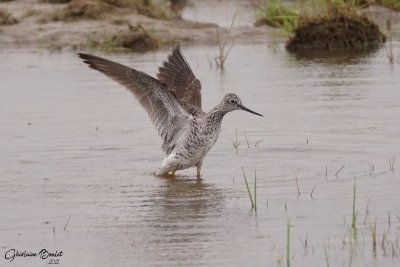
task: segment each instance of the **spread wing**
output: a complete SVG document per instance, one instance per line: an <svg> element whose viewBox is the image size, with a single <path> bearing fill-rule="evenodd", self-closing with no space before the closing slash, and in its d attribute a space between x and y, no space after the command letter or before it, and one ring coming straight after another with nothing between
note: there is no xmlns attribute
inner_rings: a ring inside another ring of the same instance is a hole
<svg viewBox="0 0 400 267"><path fill-rule="evenodd" d="M162 67L159 68L159 72L157 76L160 81L167 84L169 89L173 91L179 100L184 103L194 107L197 110L201 111L201 84L200 82L193 73L188 63L182 54L179 45L174 48L174 49L171 55L169 56L168 61L164 62Z"/></svg>
<svg viewBox="0 0 400 267"><path fill-rule="evenodd" d="M189 127L189 115L174 94L166 86L156 79L144 73L115 62L89 54L79 53L79 55L90 67L103 73L115 81L124 86L133 93L143 107L144 107L153 123L156 127L160 136L163 138L164 142L162 148L169 154L174 147L177 137L184 127Z"/></svg>

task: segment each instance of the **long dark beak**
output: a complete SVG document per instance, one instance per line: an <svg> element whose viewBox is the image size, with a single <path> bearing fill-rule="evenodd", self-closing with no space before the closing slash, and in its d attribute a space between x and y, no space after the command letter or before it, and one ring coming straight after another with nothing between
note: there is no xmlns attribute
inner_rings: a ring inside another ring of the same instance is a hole
<svg viewBox="0 0 400 267"><path fill-rule="evenodd" d="M263 117L264 116L260 114L245 107L239 104L238 105L242 110L252 113L256 115L261 116Z"/></svg>

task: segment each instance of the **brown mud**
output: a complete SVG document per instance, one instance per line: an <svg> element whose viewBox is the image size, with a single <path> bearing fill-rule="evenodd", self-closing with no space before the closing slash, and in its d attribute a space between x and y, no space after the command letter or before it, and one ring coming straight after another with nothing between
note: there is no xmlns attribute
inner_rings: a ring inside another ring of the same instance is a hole
<svg viewBox="0 0 400 267"><path fill-rule="evenodd" d="M337 15L337 16L326 18L321 18L317 20L308 21L296 29L293 37L288 40L287 47L289 50L304 49L326 49L331 50L344 49L351 50L375 47L385 42L386 38L377 25L365 16L353 16Z"/></svg>
<svg viewBox="0 0 400 267"><path fill-rule="evenodd" d="M5 10L10 18L16 23L7 23L7 25L0 25L0 49L9 48L48 49L52 50L89 49L100 49L110 51L144 51L143 45L149 44L149 50L160 48L179 43L183 44L214 45L218 44L217 31L221 35L229 35L230 43L239 44L270 44L277 40L283 42L286 38L278 34L279 30L267 26L253 27L254 21L252 15L254 8L249 2L242 0L228 1L224 0L218 1L188 1L182 16L173 15L168 19L163 17L155 18L158 11L151 11L150 7L139 9L133 6L126 5L126 0L115 0L103 1L98 5L93 5L93 1L67 1L68 3L53 3L65 1L17 0L6 2L0 2L0 10ZM394 29L400 23L400 14L389 9L372 6L365 10L369 18L383 28L387 20L390 20ZM235 12L238 15L233 27L229 27L231 18ZM135 32L131 29L142 29Z"/></svg>
<svg viewBox="0 0 400 267"><path fill-rule="evenodd" d="M11 15L20 21L18 24L1 27L0 48L43 48L54 50L97 48L106 48L113 51L126 48L132 50L138 44L150 44L149 49L153 49L165 45L180 43L184 44L191 43L212 45L217 43L217 31L221 34L226 34L229 30L229 36L234 43L265 43L268 39L268 33L275 31L267 27L238 26L231 29L227 27L221 27L213 23L195 21L190 18L182 19L173 17L166 19L162 16L158 18L146 8L139 9L130 7L122 7L104 2L98 5L94 5L94 1L74 1L64 4L55 4L34 0L19 0L0 4L0 8L6 8ZM126 37L133 27L144 29L130 37ZM122 44L122 47L109 47L113 45Z"/></svg>
<svg viewBox="0 0 400 267"><path fill-rule="evenodd" d="M18 23L18 20L11 15L8 11L4 9L0 9L0 26L7 25L12 25Z"/></svg>
<svg viewBox="0 0 400 267"><path fill-rule="evenodd" d="M106 14L114 11L114 7L104 2L96 1L98 2L92 1L84 1L74 0L66 5L66 6L58 10L51 15L50 13L50 19L57 21L66 21L80 19L99 19Z"/></svg>
<svg viewBox="0 0 400 267"><path fill-rule="evenodd" d="M133 51L138 52L152 50L159 48L163 43L162 41L152 34L150 33L140 25L134 27L130 25L129 29L120 31L106 38L101 41L89 40L86 44L91 48L107 51L112 51L114 52L119 51L123 52L124 51Z"/></svg>

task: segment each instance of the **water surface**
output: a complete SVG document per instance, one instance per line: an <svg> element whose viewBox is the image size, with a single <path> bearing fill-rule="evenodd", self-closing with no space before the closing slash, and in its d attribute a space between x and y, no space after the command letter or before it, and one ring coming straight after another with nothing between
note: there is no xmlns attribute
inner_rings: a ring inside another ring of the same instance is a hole
<svg viewBox="0 0 400 267"><path fill-rule="evenodd" d="M0 204L0 255L11 248L35 251L42 248L63 251L62 264L66 266L263 266L286 265L287 224L290 223L290 258L293 266L334 266L398 266L400 227L400 181L397 156L400 152L400 89L400 64L388 65L385 49L332 56L290 54L280 45L236 45L230 54L223 75L208 63L217 53L215 47L183 47L183 51L202 84L204 110L210 110L228 92L238 93L245 105L266 117L259 117L239 111L228 114L224 120L219 140L205 159L201 180L196 180L195 169L180 171L175 179L158 178L152 174L163 159L160 139L144 111L130 93L103 75L90 69L73 53L53 53L15 50L1 51L0 146ZM141 54L106 54L102 55L154 75L160 62L166 58L169 50ZM252 211L244 183L242 167L253 189L255 169L257 173L257 212ZM46 263L38 259L18 258L8 265L2 256L1 264L8 266L42 266ZM353 187L356 180L357 234L355 238L351 230ZM373 254L370 227L376 223L378 243L377 253ZM394 51L400 51L400 43L394 42ZM395 156L394 172L389 166ZM236 129L239 146L235 150Z"/></svg>

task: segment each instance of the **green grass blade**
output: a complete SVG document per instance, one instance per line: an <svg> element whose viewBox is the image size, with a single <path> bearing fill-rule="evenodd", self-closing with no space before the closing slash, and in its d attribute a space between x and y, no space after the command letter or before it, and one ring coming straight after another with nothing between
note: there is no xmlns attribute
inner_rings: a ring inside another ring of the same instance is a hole
<svg viewBox="0 0 400 267"><path fill-rule="evenodd" d="M291 224L290 226L290 221L288 221L287 224L287 238L286 251L286 255L287 267L290 267L290 230Z"/></svg>
<svg viewBox="0 0 400 267"><path fill-rule="evenodd" d="M248 192L251 203L251 208L254 208L254 204L250 189L248 184L244 169L242 167L243 175L245 180L245 184Z"/></svg>
<svg viewBox="0 0 400 267"><path fill-rule="evenodd" d="M254 209L257 210L257 184L256 180L257 180L256 174L256 170L255 168L255 173L254 188Z"/></svg>
<svg viewBox="0 0 400 267"><path fill-rule="evenodd" d="M352 228L355 229L356 227L357 214L356 213L356 181L354 181L353 194L353 199L352 216Z"/></svg>

